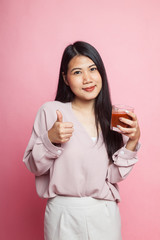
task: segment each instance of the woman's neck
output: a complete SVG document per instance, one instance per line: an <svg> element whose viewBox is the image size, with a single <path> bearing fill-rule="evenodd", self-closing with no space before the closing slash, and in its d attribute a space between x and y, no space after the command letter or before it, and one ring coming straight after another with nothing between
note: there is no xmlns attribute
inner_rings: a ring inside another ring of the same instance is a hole
<svg viewBox="0 0 160 240"><path fill-rule="evenodd" d="M83 112L94 113L94 106L95 100L87 101L83 101L75 99L72 101L72 108L78 111Z"/></svg>

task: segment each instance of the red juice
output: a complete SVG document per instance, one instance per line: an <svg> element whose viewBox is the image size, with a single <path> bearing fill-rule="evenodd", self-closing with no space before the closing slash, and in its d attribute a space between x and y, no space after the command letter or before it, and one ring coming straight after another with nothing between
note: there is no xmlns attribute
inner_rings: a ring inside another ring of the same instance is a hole
<svg viewBox="0 0 160 240"><path fill-rule="evenodd" d="M128 119L132 120L130 119L132 119L127 113L123 112L112 112L111 125L112 130L114 126L116 129L118 124L119 125L125 128L127 128L130 126L126 124L121 122L119 119L121 117Z"/></svg>

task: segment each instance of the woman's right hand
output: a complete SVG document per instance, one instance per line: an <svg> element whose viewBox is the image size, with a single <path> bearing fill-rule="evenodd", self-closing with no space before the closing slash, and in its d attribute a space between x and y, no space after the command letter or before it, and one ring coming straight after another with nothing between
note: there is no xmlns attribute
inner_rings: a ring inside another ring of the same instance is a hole
<svg viewBox="0 0 160 240"><path fill-rule="evenodd" d="M48 136L50 141L54 144L59 144L64 143L70 140L71 137L74 130L73 127L73 123L69 122L63 122L63 118L62 113L58 110L56 111L57 115L57 119L53 126L52 127L48 132Z"/></svg>

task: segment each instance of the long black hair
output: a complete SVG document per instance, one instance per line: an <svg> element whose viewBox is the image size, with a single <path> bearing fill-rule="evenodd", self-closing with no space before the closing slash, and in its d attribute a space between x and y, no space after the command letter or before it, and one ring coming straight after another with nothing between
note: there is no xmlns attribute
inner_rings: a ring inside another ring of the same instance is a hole
<svg viewBox="0 0 160 240"><path fill-rule="evenodd" d="M123 140L121 134L114 131L110 130L110 126L112 106L109 88L107 77L104 65L100 55L94 47L88 43L82 41L78 41L73 44L68 45L65 49L62 58L60 69L58 86L56 95L55 100L63 102L72 102L74 99L74 95L69 86L65 84L63 74L66 75L68 70L68 65L70 61L74 56L79 55L85 56L91 59L95 64L101 76L102 80L102 88L99 94L95 100L95 118L97 130L98 133L98 123L99 123L102 131L104 143L105 143L109 159L112 160L112 156L114 152L118 150L123 144Z"/></svg>

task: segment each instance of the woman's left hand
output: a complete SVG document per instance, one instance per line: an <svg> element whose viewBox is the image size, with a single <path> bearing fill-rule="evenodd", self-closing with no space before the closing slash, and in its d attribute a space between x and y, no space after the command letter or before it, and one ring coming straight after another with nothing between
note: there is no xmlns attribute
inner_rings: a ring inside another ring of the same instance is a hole
<svg viewBox="0 0 160 240"><path fill-rule="evenodd" d="M121 132L123 134L129 137L129 139L126 146L127 149L134 151L137 144L139 140L140 136L140 130L137 118L138 117L134 114L136 113L128 112L126 113L132 118L131 120L124 118L120 118L119 120L124 123L130 126L128 127L130 128L126 128L119 126L117 126Z"/></svg>

